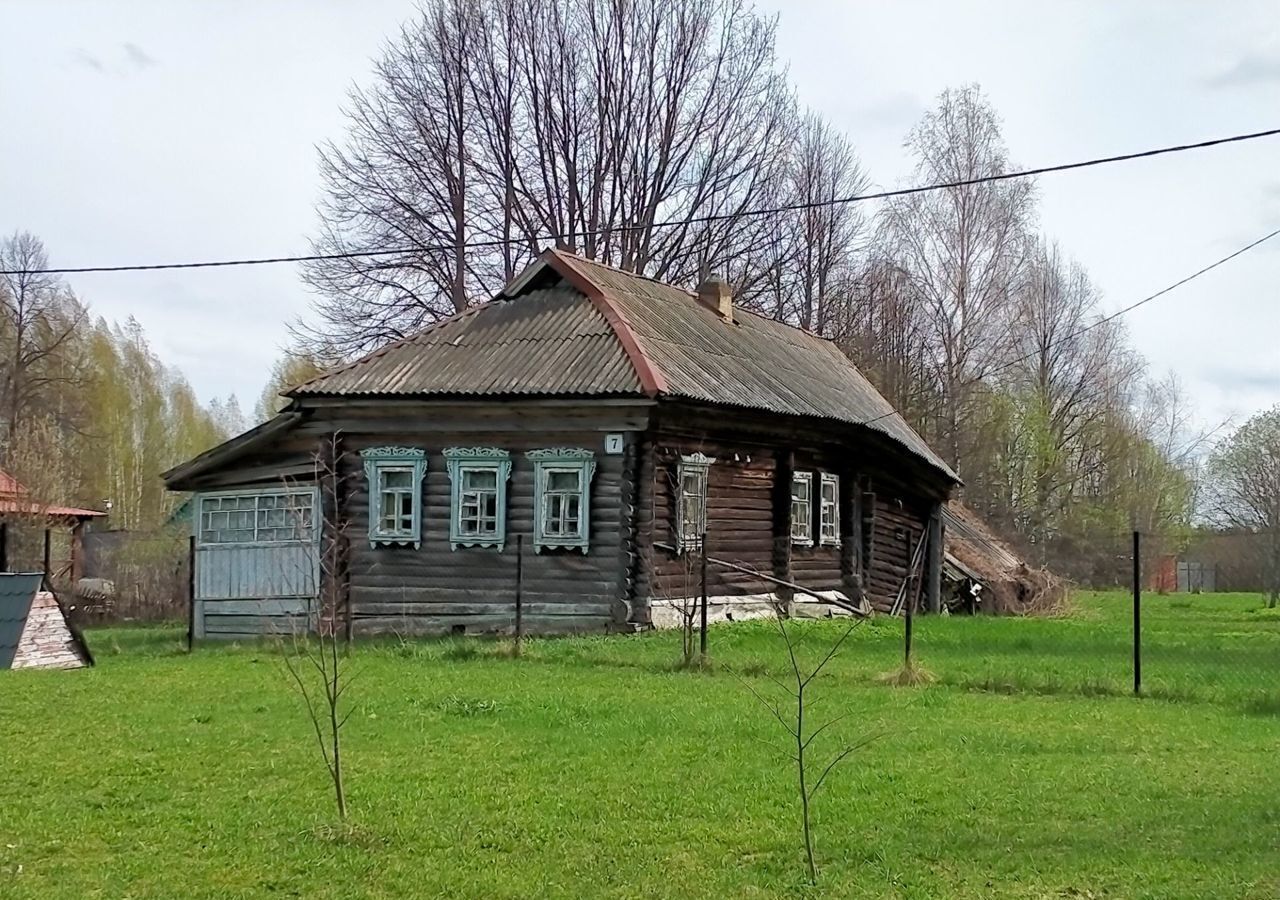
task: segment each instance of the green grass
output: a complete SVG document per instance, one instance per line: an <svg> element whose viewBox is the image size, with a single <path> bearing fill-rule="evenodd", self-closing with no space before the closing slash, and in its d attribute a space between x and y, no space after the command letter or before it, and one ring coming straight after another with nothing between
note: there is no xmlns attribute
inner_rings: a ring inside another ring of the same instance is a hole
<svg viewBox="0 0 1280 900"><path fill-rule="evenodd" d="M786 663L768 622L715 627L711 670L679 671L676 634L529 641L524 659L506 658L501 644L475 641L378 642L357 646L352 659L358 708L345 733L352 826L339 827L308 723L270 647L208 648L186 656L173 629L124 629L90 632L99 667L81 672L0 672L0 897L877 897L1280 897L1280 616L1249 595L1146 599L1145 699L1130 696L1130 606L1121 593L1078 597L1073 615L1052 620L922 619L916 622L918 661L938 680L918 687L888 687L880 677L901 667L902 623L880 619L861 627L818 683L817 717L851 714L816 743L826 753L869 733L885 733L834 773L815 804L820 884L807 888L789 762L769 747L782 732L739 680L774 693ZM797 622L809 657L838 632L839 623Z"/></svg>

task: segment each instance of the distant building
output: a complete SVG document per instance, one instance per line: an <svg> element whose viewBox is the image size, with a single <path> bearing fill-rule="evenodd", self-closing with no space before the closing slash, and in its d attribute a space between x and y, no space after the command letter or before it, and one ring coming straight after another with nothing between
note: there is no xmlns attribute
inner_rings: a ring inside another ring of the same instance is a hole
<svg viewBox="0 0 1280 900"><path fill-rule="evenodd" d="M49 577L68 578L73 583L80 578L83 558L83 539L86 526L92 521L105 518L107 513L97 510L44 503L37 500L26 487L10 474L0 469L0 571L9 571L11 566L19 562L28 571L42 564L44 530L60 532L50 544L58 549L51 552Z"/></svg>

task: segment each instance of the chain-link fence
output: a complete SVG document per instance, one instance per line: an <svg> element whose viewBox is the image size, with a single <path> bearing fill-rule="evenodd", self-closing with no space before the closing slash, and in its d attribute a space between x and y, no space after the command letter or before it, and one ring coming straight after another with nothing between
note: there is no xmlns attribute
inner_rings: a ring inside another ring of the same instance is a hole
<svg viewBox="0 0 1280 900"><path fill-rule="evenodd" d="M1225 704L1251 711L1280 715L1280 605L1272 597L1274 561L1269 535L1189 532L1184 534L1139 534L1094 534L1087 564L1100 574L1096 582L1072 581L1062 603L1023 606L1019 615L997 605L945 603L943 616L923 613L919 587L907 582L903 594L915 600L896 615L876 612L849 648L846 672L893 682L909 658L925 679L967 690L1016 694L1125 697L1136 694L1154 700L1179 700ZM818 611L798 606L796 613L810 617ZM1003 547L1014 555L1027 558L1020 548ZM712 656L720 638L712 635Z"/></svg>
<svg viewBox="0 0 1280 900"><path fill-rule="evenodd" d="M1249 708L1280 712L1280 605L1277 601L1280 549L1271 534L1191 530L1176 534L1094 533L1076 541L1075 565L1067 564L1072 585L1066 605L1046 616L1016 616L965 625L916 621L914 643L920 658L940 679L974 689L1007 692L1118 695L1137 692L1145 697L1239 703ZM1058 559L1065 557L1066 541L1051 548Z"/></svg>
<svg viewBox="0 0 1280 900"><path fill-rule="evenodd" d="M185 621L188 613L189 574L188 537L173 528L153 531L107 531L86 533L84 540L84 577L71 587L78 618L87 623Z"/></svg>

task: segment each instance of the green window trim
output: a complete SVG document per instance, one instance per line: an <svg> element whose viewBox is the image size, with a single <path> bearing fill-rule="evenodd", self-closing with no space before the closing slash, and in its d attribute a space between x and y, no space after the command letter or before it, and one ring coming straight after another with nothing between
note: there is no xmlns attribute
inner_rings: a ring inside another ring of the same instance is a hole
<svg viewBox="0 0 1280 900"><path fill-rule="evenodd" d="M504 550L506 534L507 486L511 471L510 452L497 448L478 448L449 448L443 451L451 484L450 541L453 550L463 547L488 547Z"/></svg>
<svg viewBox="0 0 1280 900"><path fill-rule="evenodd" d="M412 545L417 550L421 545L422 505L422 487L426 466L426 452L419 448L384 446L369 448L361 451L369 492L368 535L371 547L380 545Z"/></svg>
<svg viewBox="0 0 1280 900"><path fill-rule="evenodd" d="M529 451L524 455L534 463L534 500L535 517L534 544L535 554L546 548L577 548L586 556L589 548L590 524L590 486L596 467L593 451L582 449L552 448ZM576 477L576 485L557 483L566 480L564 476Z"/></svg>
<svg viewBox="0 0 1280 900"><path fill-rule="evenodd" d="M675 540L677 551L682 553L687 549L700 549L703 534L707 527L707 508L709 493L709 469L716 462L715 458L698 452L681 456L677 469L677 494L675 506Z"/></svg>

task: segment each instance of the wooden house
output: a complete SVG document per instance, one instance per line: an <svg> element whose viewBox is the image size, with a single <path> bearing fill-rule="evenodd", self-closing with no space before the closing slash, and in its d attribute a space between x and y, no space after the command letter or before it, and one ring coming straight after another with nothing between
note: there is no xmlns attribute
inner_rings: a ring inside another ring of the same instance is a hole
<svg viewBox="0 0 1280 900"><path fill-rule="evenodd" d="M734 306L727 284L712 278L692 292L554 250L546 252L493 299L292 389L289 406L274 418L166 473L167 486L196 497L196 636L236 637L292 628L329 615L355 633L472 633L510 630L518 582L529 632L630 631L660 623L665 603L698 592L693 572L704 531L709 555L735 567L709 566L709 592L721 610L761 599L792 601L787 584L888 608L902 592L916 558L926 604L937 607L941 562L941 506L958 479L832 342Z"/></svg>

